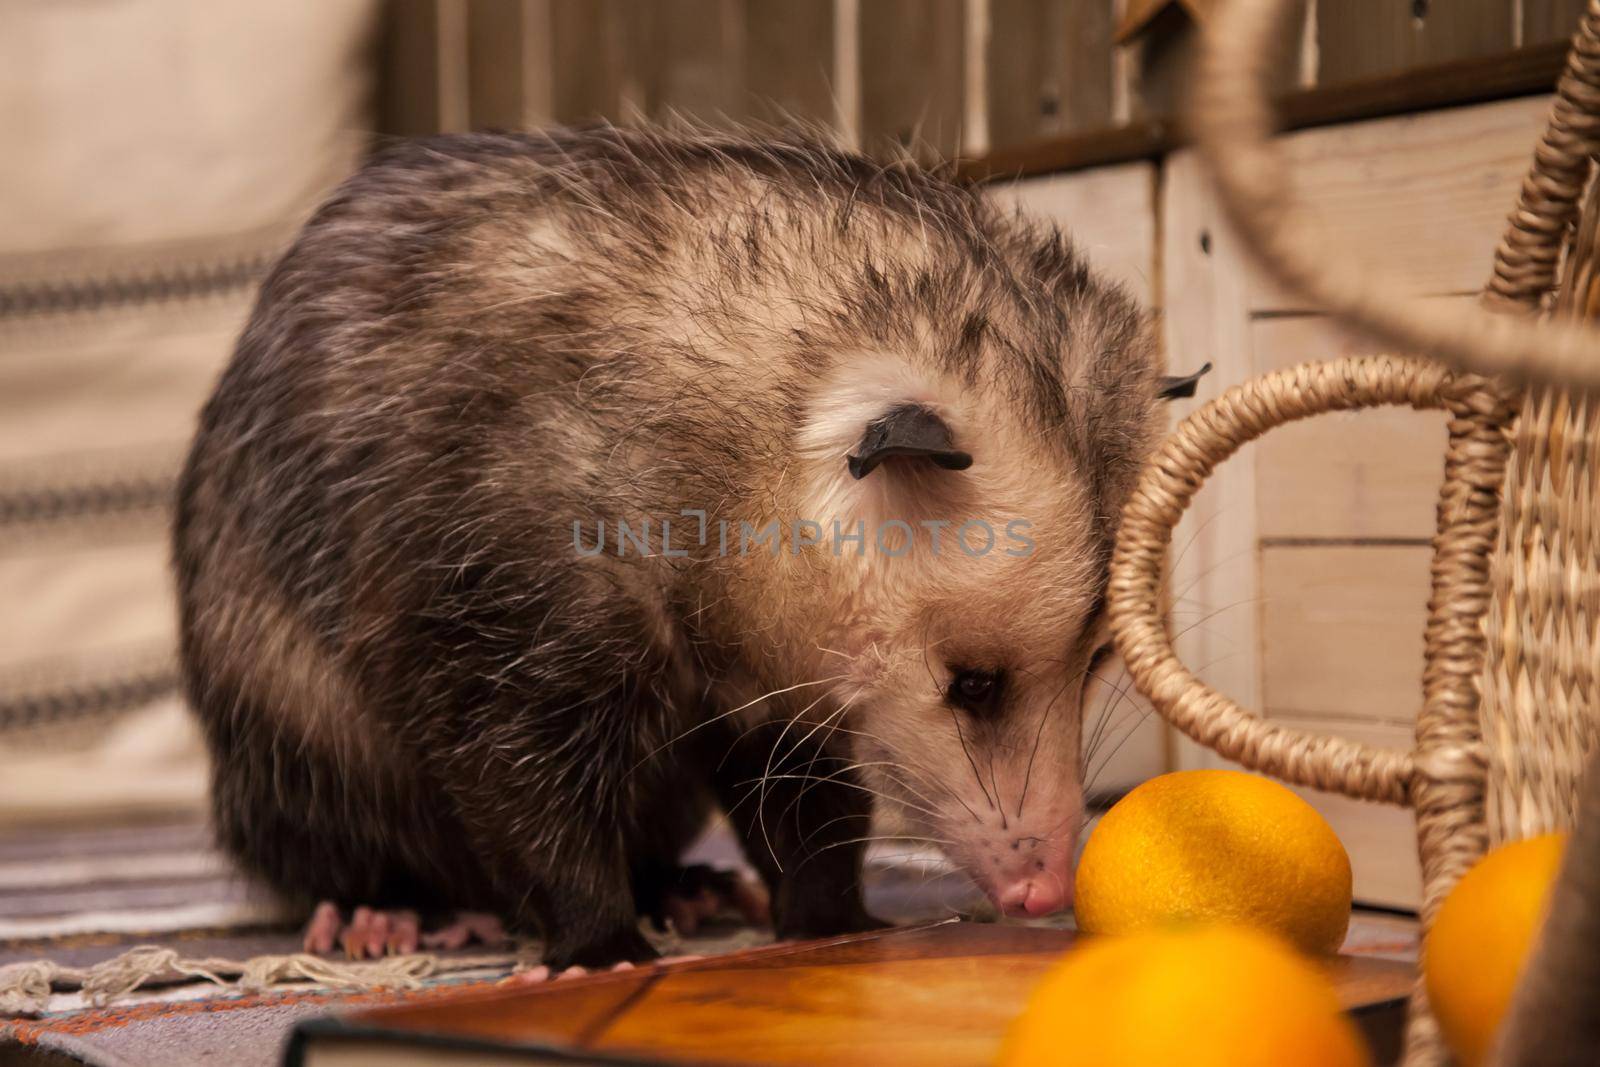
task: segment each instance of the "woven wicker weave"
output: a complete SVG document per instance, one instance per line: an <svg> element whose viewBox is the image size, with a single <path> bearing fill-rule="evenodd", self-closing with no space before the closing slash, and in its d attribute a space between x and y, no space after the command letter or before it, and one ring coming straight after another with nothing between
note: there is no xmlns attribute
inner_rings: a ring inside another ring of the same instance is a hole
<svg viewBox="0 0 1600 1067"><path fill-rule="evenodd" d="M1492 598L1485 627L1488 647L1482 686L1482 723L1489 756L1487 818L1491 843L1568 826L1575 806L1584 756L1600 737L1600 533L1600 405L1593 397L1541 386L1527 392L1515 429L1513 455L1502 492L1501 530L1491 561ZM1575 232L1554 314L1594 319L1600 309L1600 283L1595 256L1600 217L1600 186L1589 193Z"/></svg>
<svg viewBox="0 0 1600 1067"><path fill-rule="evenodd" d="M1600 0L1590 0L1530 172L1495 259L1483 311L1462 317L1394 299L1381 272L1329 261L1315 224L1293 200L1281 160L1269 145L1265 83L1290 2L1239 0L1221 8L1202 67L1196 126L1224 208L1277 280L1356 326L1444 362L1384 357L1345 359L1277 372L1234 388L1181 422L1147 471L1126 510L1112 569L1110 610L1116 641L1135 683L1161 713L1192 738L1249 767L1304 786L1415 808L1422 868L1424 929L1459 876L1492 844L1571 824L1585 754L1600 738L1600 392L1600 337L1586 321L1600 316L1600 192L1582 196L1600 146ZM1451 415L1431 574L1421 706L1414 749L1403 753L1291 730L1258 717L1198 680L1176 657L1162 606L1162 582L1174 526L1204 479L1238 448L1276 426L1320 413L1386 404L1448 409ZM1446 1063L1447 1059L1419 983L1407 1033L1407 1067ZM1479 378L1472 371L1505 372L1506 378ZM1534 314L1554 304L1552 322Z"/></svg>

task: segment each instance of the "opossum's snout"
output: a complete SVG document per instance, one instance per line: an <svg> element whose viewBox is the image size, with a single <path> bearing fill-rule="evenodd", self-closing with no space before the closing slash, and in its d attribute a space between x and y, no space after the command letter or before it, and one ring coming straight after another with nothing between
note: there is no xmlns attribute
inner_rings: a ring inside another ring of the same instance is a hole
<svg viewBox="0 0 1600 1067"><path fill-rule="evenodd" d="M1071 907L1074 894L1073 859L1082 818L1081 793L1073 781L1057 781L1050 786L1051 796L1033 796L1018 816L1016 809L1008 812L985 811L975 820L969 817L945 825L956 834L947 850L1004 913L1038 918Z"/></svg>
<svg viewBox="0 0 1600 1067"><path fill-rule="evenodd" d="M1059 874L1053 872L1012 882L1000 894L997 903L1009 914L1025 914L1031 917L1049 915L1072 906L1072 875L1069 869Z"/></svg>
<svg viewBox="0 0 1600 1067"><path fill-rule="evenodd" d="M1072 857L1075 849L1077 819L1074 815L1069 826L1042 837L1011 827L989 836L981 842L977 870L969 871L997 905L1008 914L1038 917L1064 910L1073 904L1074 880Z"/></svg>
<svg viewBox="0 0 1600 1067"><path fill-rule="evenodd" d="M902 690L900 699L878 705L866 730L883 748L866 759L886 767L879 793L903 800L900 813L924 839L933 842L1007 914L1038 917L1071 907L1074 889L1073 861L1083 820L1083 791L1079 771L1080 707L1084 664L1075 660L1031 669L980 669L953 664L926 666L923 685Z"/></svg>
<svg viewBox="0 0 1600 1067"><path fill-rule="evenodd" d="M1082 792L1077 768L1081 680L1061 663L1028 669L984 670L954 665L940 694L960 749L955 754L968 772L947 784L951 802L940 807L946 851L1009 914L1039 917L1072 905L1075 844L1082 821Z"/></svg>

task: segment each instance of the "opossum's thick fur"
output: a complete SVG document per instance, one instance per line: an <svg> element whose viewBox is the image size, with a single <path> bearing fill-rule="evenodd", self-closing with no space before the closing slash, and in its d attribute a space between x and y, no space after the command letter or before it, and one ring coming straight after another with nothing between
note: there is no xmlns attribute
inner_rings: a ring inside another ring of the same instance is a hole
<svg viewBox="0 0 1600 1067"><path fill-rule="evenodd" d="M382 152L320 209L273 272L203 419L179 489L175 541L186 687L214 755L214 818L225 848L287 894L357 904L493 910L517 928L542 932L555 965L648 957L636 923L715 804L727 810L772 890L780 934L822 934L869 925L856 887L871 795L882 796L1012 908L1059 907L1081 811L1078 720L1116 517L1156 429L1158 361L1147 316L1090 272L1064 236L1001 212L975 192L909 165L882 166L803 137L663 133L601 128L522 135L478 134L417 140ZM934 415L973 464L957 471L901 454L857 481L845 468L869 423L906 402ZM899 520L917 531L915 551L895 557L854 543L791 548L789 524ZM953 551L957 525L1025 519L1028 553ZM784 524L782 550L718 551L717 521ZM651 554L617 550L616 522L653 523ZM928 552L922 521L948 519L943 553ZM704 544L685 508L708 514ZM660 545L660 519L672 520L671 554Z"/></svg>

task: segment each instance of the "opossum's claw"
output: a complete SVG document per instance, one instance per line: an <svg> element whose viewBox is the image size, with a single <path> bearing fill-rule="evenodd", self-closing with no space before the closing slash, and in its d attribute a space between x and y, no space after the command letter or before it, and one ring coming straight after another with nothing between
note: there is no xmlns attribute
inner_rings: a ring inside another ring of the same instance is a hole
<svg viewBox="0 0 1600 1067"><path fill-rule="evenodd" d="M387 938L387 917L369 907L359 906L354 909L348 922L344 924L339 936L339 942L347 958L359 960L369 956L377 957L382 955Z"/></svg>
<svg viewBox="0 0 1600 1067"><path fill-rule="evenodd" d="M416 912L404 909L388 910L359 907L354 910L350 923L344 927L340 940L347 956L352 959L379 958L389 954L407 954L417 951L420 921Z"/></svg>
<svg viewBox="0 0 1600 1067"><path fill-rule="evenodd" d="M309 953L330 953L344 924L338 908L332 901L323 901L317 905L305 928L303 936L303 951Z"/></svg>
<svg viewBox="0 0 1600 1067"><path fill-rule="evenodd" d="M445 925L424 934L418 913L408 909L376 909L364 906L356 907L346 921L337 905L329 900L318 904L305 928L302 945L305 952L323 954L331 952L338 946L349 959L362 959L414 953L420 947L449 950L459 948L474 940L487 945L502 944L508 939L503 926L494 915L466 912L458 913Z"/></svg>
<svg viewBox="0 0 1600 1067"><path fill-rule="evenodd" d="M553 972L549 966L543 964L521 971L517 971L500 981L501 985L527 985L538 984L548 980L556 980L583 977L592 973L604 973L604 970L593 970L580 965L575 965L559 971ZM635 969L636 965L628 961L622 961L608 968L611 973L625 972Z"/></svg>
<svg viewBox="0 0 1600 1067"><path fill-rule="evenodd" d="M417 950L420 940L420 918L413 912L404 911L393 914L385 948L390 955L410 954Z"/></svg>

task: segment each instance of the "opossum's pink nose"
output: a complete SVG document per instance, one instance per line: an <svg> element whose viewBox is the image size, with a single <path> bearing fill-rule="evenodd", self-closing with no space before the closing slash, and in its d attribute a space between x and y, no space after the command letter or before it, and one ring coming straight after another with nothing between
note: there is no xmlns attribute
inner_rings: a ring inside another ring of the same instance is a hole
<svg viewBox="0 0 1600 1067"><path fill-rule="evenodd" d="M1030 917L1039 917L1061 911L1072 903L1072 882L1070 874L1066 877L1048 871L1031 878L1021 879L1003 887L997 897L997 901L1003 910L1010 914L1024 914Z"/></svg>

